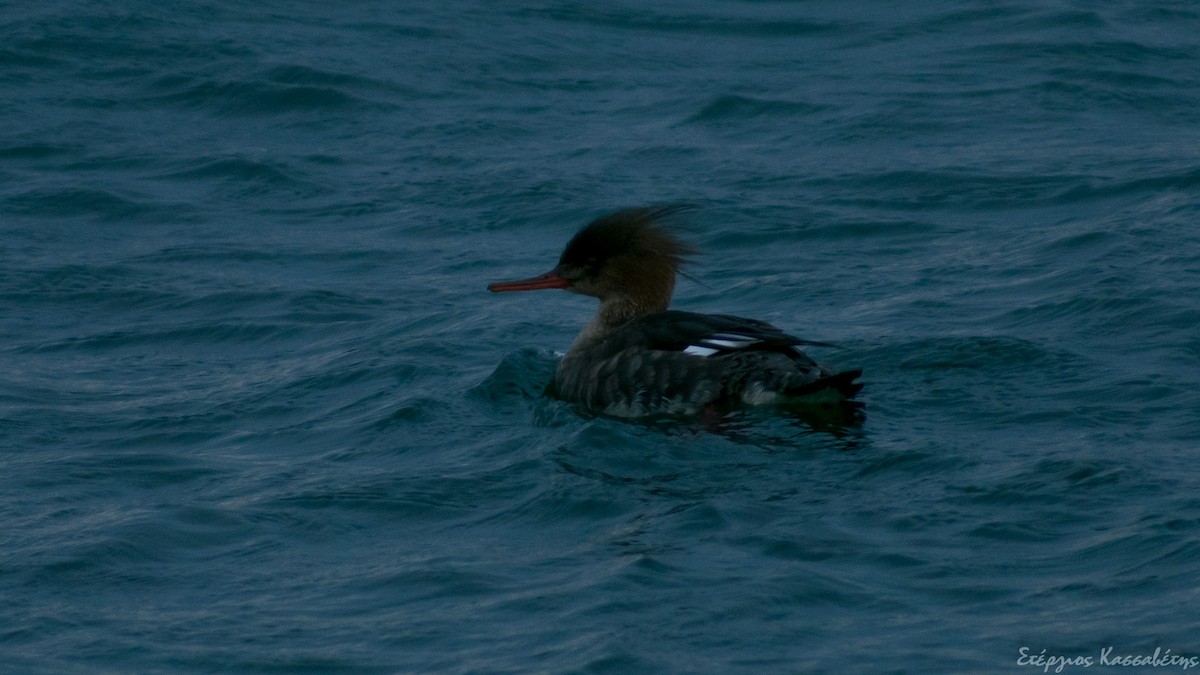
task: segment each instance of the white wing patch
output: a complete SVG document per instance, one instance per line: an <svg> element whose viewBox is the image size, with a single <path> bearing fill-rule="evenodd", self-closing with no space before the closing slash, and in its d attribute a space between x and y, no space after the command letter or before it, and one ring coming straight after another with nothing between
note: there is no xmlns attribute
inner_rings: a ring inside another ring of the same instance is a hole
<svg viewBox="0 0 1200 675"><path fill-rule="evenodd" d="M760 338L742 334L732 333L717 333L704 340L704 342L730 349L739 349L760 342Z"/></svg>
<svg viewBox="0 0 1200 675"><path fill-rule="evenodd" d="M745 348L762 342L760 338L734 333L717 333L700 340L695 344L687 346L683 351L688 354L704 357L708 357L721 351L732 351Z"/></svg>

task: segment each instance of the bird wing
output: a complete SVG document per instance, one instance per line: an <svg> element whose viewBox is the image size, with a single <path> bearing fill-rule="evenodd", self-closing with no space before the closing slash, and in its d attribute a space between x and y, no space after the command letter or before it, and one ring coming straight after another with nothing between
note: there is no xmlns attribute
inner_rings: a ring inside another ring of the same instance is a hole
<svg viewBox="0 0 1200 675"><path fill-rule="evenodd" d="M644 348L666 351L677 351L698 357L711 358L733 353L743 353L747 351L774 351L807 358L797 347L804 345L833 346L827 343L805 340L788 334L766 322L729 315L702 314L670 310L639 318L629 323L621 332Z"/></svg>

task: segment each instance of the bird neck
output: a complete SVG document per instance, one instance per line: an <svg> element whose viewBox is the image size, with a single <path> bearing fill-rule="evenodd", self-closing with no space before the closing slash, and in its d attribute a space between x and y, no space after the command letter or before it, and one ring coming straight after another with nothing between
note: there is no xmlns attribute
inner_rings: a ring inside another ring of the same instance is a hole
<svg viewBox="0 0 1200 675"><path fill-rule="evenodd" d="M665 299L638 298L632 297L619 296L603 300L593 322L605 330L611 330L633 319L650 314L667 310L669 303L669 296Z"/></svg>
<svg viewBox="0 0 1200 675"><path fill-rule="evenodd" d="M632 264L622 261L618 263L609 279L625 280L621 283L600 284L597 292L588 294L600 298L600 307L594 318L584 328L574 342L573 347L602 336L634 319L668 309L675 285L677 266L672 260L653 260L649 261L637 261Z"/></svg>
<svg viewBox="0 0 1200 675"><path fill-rule="evenodd" d="M659 298L628 296L614 296L602 300L597 314L582 330L572 345L573 348L589 341L603 336L630 321L637 318L666 310L669 306L670 294L664 298Z"/></svg>

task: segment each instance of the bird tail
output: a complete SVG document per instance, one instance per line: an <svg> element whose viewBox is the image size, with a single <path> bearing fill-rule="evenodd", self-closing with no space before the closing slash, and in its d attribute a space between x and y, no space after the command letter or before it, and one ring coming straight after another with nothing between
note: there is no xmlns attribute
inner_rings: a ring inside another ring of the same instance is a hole
<svg viewBox="0 0 1200 675"><path fill-rule="evenodd" d="M799 386L786 390L785 394L791 399L796 400L810 401L815 403L826 402L834 402L853 398L863 387L864 383L854 381L862 375L861 369L854 369L833 374Z"/></svg>

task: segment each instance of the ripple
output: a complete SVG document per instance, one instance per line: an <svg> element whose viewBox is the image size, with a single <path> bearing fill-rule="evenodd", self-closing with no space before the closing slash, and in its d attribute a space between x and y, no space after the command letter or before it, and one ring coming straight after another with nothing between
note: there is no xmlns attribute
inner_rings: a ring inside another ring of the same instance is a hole
<svg viewBox="0 0 1200 675"><path fill-rule="evenodd" d="M237 181L253 181L276 185L295 185L301 183L282 168L272 163L241 157L191 160L188 166L163 174L167 178L210 179L229 179Z"/></svg>
<svg viewBox="0 0 1200 675"><path fill-rule="evenodd" d="M22 350L34 353L64 351L105 351L157 345L206 343L212 344L231 343L257 343L287 339L296 335L297 329L292 325L244 321L202 323L176 327L114 330L81 337L74 337L42 343Z"/></svg>
<svg viewBox="0 0 1200 675"><path fill-rule="evenodd" d="M46 142L36 142L32 143L0 147L0 160L38 160L70 156L77 156L84 150L84 146L73 144L62 144Z"/></svg>
<svg viewBox="0 0 1200 675"><path fill-rule="evenodd" d="M38 269L16 270L0 277L0 299L28 307L67 303L81 306L119 308L126 310L160 306L178 296L167 287L163 278L126 264L97 265L67 264Z"/></svg>
<svg viewBox="0 0 1200 675"><path fill-rule="evenodd" d="M961 368L970 369L1001 369L1009 372L1014 366L1046 365L1058 361L1051 353L1031 341L1009 337L981 336L921 340L903 345L896 349L900 369L932 369L937 370Z"/></svg>
<svg viewBox="0 0 1200 675"><path fill-rule="evenodd" d="M86 218L108 223L123 222L185 222L195 219L195 210L192 204L164 203L157 199L139 198L111 190L79 188L65 188L55 189L39 188L21 192L7 197L0 201L0 208L12 214L45 218Z"/></svg>
<svg viewBox="0 0 1200 675"><path fill-rule="evenodd" d="M158 80L153 88L157 93L148 97L147 104L175 104L194 109L207 110L226 116L254 117L296 113L328 113L371 108L379 105L336 87L313 84L289 84L265 80L230 81L206 80L180 76L172 76Z"/></svg>
<svg viewBox="0 0 1200 675"><path fill-rule="evenodd" d="M828 106L795 101L761 99L736 95L722 95L706 104L700 111L687 119L687 123L716 124L731 121L738 121L759 116L766 116L774 118L779 116L808 115L828 109Z"/></svg>
<svg viewBox="0 0 1200 675"><path fill-rule="evenodd" d="M485 400L497 402L516 396L528 400L533 400L543 398L554 377L554 372L557 365L557 358L549 351L533 348L523 348L506 356L491 374L482 382L471 390L472 395L481 397Z"/></svg>
<svg viewBox="0 0 1200 675"><path fill-rule="evenodd" d="M621 11L602 9L596 6L560 5L546 9L521 11L520 15L544 17L560 22L609 27L630 30L644 30L658 32L680 32L703 35L790 38L848 31L854 25L849 23L798 20L788 15L775 18L759 18L733 15L719 16L698 13L679 15L642 8L632 12L627 8Z"/></svg>

